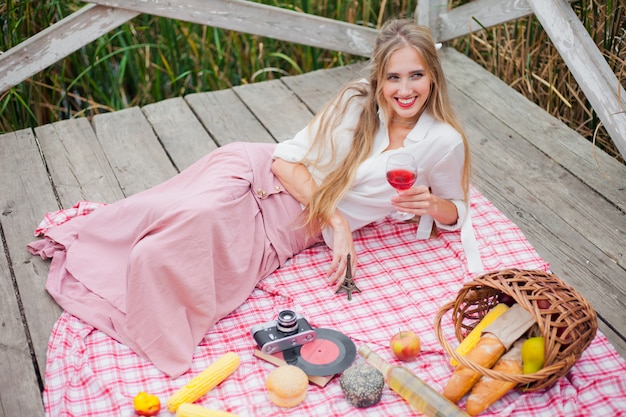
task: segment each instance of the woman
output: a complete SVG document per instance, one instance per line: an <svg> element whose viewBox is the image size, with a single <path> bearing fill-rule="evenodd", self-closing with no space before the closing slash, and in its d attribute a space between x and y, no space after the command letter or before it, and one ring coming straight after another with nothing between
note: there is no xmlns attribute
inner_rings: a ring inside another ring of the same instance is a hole
<svg viewBox="0 0 626 417"><path fill-rule="evenodd" d="M427 31L408 20L395 20L383 27L375 47L369 80L353 81L304 129L291 140L277 145L240 143L223 146L164 183L51 229L45 239L29 244L30 251L52 259L46 288L62 308L125 344L173 378L190 368L193 352L210 327L245 301L257 283L295 254L323 240L333 249L327 282L336 288L342 283L350 253L354 272L357 262L351 231L383 218L396 209L419 216L421 235L429 237L432 218L441 228L459 229L467 216L469 155L465 139L451 112L435 46ZM413 153L418 159L421 172L416 186L399 194L385 181L385 162L389 155L400 151Z"/></svg>
<svg viewBox="0 0 626 417"><path fill-rule="evenodd" d="M277 146L273 171L290 194L307 207L306 223L310 229L325 228L324 239L334 250L329 275L331 283L339 283L345 267L346 254L351 252L352 268L356 267L356 258L350 232L389 214L390 199L395 209L422 218L418 237L426 238L430 235L433 218L441 229L455 230L460 227L467 214L470 163L467 140L453 114L447 94L446 84L434 43L427 28L418 26L410 20L393 20L381 29L373 52L369 80L361 80L348 85L310 124L293 139ZM398 152L412 153L416 158L420 169L418 185L398 195L386 182L385 165L389 156Z"/></svg>

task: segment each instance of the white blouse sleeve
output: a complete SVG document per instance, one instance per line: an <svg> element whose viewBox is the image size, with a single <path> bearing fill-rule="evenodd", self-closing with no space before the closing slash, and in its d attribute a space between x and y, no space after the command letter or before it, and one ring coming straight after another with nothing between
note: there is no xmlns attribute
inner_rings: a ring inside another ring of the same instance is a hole
<svg viewBox="0 0 626 417"><path fill-rule="evenodd" d="M444 199L449 200L457 207L458 215L458 219L456 223L452 225L446 225L436 221L435 222L438 227L444 230L458 230L464 222L467 214L467 205L464 196L462 181L464 161L464 147L462 141L455 146L442 158L432 167L428 178L432 193Z"/></svg>
<svg viewBox="0 0 626 417"><path fill-rule="evenodd" d="M301 130L291 139L278 144L275 149L273 154L273 158L279 158L292 163L300 162L304 157L311 147L312 137L310 133L310 126L308 125Z"/></svg>

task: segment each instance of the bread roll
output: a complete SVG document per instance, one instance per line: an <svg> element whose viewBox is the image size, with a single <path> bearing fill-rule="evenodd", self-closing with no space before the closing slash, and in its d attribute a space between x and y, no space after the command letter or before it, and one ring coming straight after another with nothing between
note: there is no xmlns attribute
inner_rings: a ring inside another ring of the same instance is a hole
<svg viewBox="0 0 626 417"><path fill-rule="evenodd" d="M367 364L354 364L342 373L340 380L340 385L347 400L356 407L361 408L371 407L376 404L381 400L384 383L384 376L379 370Z"/></svg>
<svg viewBox="0 0 626 417"><path fill-rule="evenodd" d="M268 391L270 400L276 405L280 407L289 408L299 405L306 397L309 382L308 377L304 371L297 367L292 365L283 365L271 371L266 381L266 387Z"/></svg>
<svg viewBox="0 0 626 417"><path fill-rule="evenodd" d="M465 358L474 364L488 368L492 367L505 351L505 348L498 338L489 333L485 333L480 339L474 348L468 352ZM443 395L453 403L457 403L476 383L482 375L462 365L458 365L443 391Z"/></svg>

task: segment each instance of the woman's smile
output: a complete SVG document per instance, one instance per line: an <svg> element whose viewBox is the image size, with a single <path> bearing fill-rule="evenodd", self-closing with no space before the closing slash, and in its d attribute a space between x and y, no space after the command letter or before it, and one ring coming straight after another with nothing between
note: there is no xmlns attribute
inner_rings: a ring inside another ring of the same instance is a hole
<svg viewBox="0 0 626 417"><path fill-rule="evenodd" d="M406 108L411 107L416 101L417 97L413 96L414 97L406 98L396 98L397 103L398 101L399 106Z"/></svg>

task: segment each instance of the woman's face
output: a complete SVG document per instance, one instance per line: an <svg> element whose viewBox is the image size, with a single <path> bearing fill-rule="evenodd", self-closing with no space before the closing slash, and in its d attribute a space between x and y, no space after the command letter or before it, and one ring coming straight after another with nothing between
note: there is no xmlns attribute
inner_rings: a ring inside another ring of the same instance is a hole
<svg viewBox="0 0 626 417"><path fill-rule="evenodd" d="M424 64L419 53L412 47L406 46L391 54L388 64L387 72L382 83L382 92L390 114L390 118L399 121L417 121L428 99L431 88L431 76Z"/></svg>

